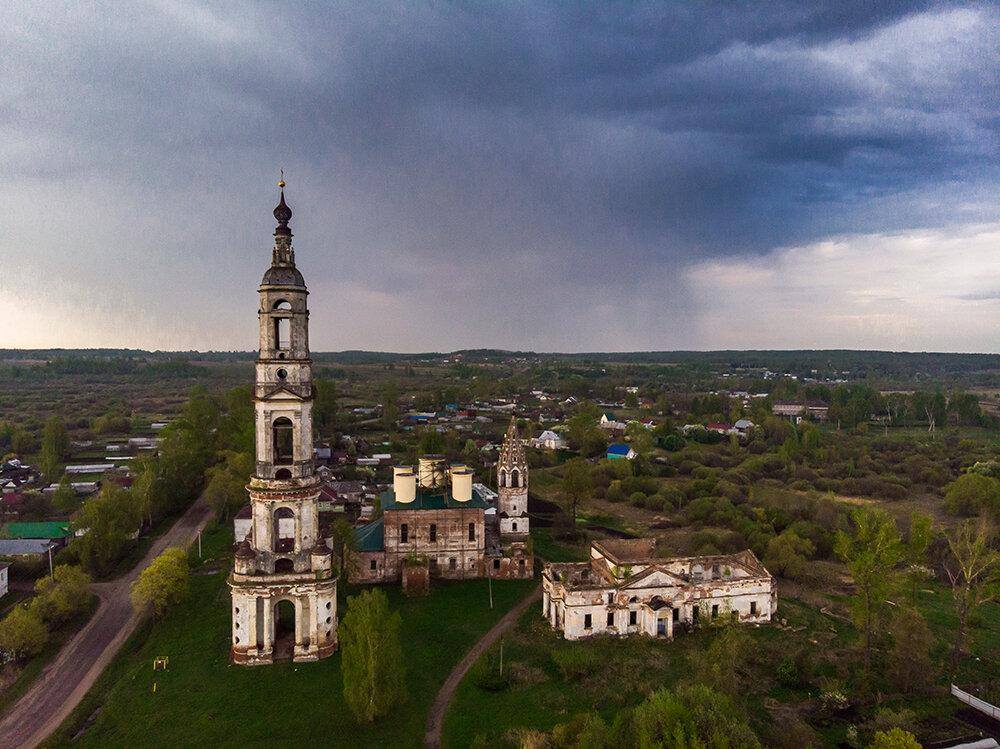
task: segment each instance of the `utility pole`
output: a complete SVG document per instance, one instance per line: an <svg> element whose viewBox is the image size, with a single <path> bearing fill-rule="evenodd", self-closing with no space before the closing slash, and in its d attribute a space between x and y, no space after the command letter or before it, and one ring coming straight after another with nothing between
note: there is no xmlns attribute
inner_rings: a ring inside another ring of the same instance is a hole
<svg viewBox="0 0 1000 749"><path fill-rule="evenodd" d="M52 548L53 544L50 542L47 547L50 572L50 577L54 578L53 562L52 553Z"/></svg>
<svg viewBox="0 0 1000 749"><path fill-rule="evenodd" d="M490 608L492 611L493 607L492 584L492 578L488 573L488 582L489 594Z"/></svg>
<svg viewBox="0 0 1000 749"><path fill-rule="evenodd" d="M199 559L202 558L202 537L201 539L202 533L199 529L197 539L198 537L198 551Z"/></svg>

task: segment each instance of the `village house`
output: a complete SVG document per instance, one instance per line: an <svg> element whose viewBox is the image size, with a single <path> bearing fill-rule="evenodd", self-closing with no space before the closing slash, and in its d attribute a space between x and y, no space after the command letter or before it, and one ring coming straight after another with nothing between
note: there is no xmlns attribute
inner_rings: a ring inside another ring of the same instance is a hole
<svg viewBox="0 0 1000 749"><path fill-rule="evenodd" d="M532 439L532 446L539 449L561 450L567 448L567 443L560 435L553 431L549 430L545 430L536 438Z"/></svg>
<svg viewBox="0 0 1000 749"><path fill-rule="evenodd" d="M821 402L812 401L806 402L775 401L772 405L772 414L788 418L798 424L804 419L810 419L815 421L824 422L828 419L829 406Z"/></svg>
<svg viewBox="0 0 1000 749"><path fill-rule="evenodd" d="M638 455L629 445L622 443L613 443L607 447L606 458L609 460L615 460L622 459L633 460Z"/></svg>
<svg viewBox="0 0 1000 749"><path fill-rule="evenodd" d="M655 555L656 538L605 540L592 542L589 562L546 564L544 569L542 614L554 629L561 631L566 639L573 640L600 634L618 636L641 634L670 640L677 630L728 618L738 623L762 623L770 621L777 608L777 594L773 578L750 550L732 554L699 557L661 558Z"/></svg>

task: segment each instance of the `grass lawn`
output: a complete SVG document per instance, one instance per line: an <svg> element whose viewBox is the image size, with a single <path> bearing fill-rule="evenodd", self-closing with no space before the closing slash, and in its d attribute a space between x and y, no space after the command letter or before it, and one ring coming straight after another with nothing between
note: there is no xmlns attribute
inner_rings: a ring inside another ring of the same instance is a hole
<svg viewBox="0 0 1000 749"><path fill-rule="evenodd" d="M204 574L193 574L190 598L161 622L145 624L135 633L74 714L47 745L65 746L87 721L93 721L73 743L73 747L176 746L255 746L267 744L298 745L306 744L384 747L421 746L429 704L452 667L483 633L536 584L532 581L493 581L494 610L489 610L486 580L450 583L435 582L429 597L406 599L396 585L382 587L394 608L400 609L409 701L372 725L357 725L343 698L340 655L315 663L249 668L229 664L230 601L226 578L230 564L231 528L215 527L204 534L205 553ZM169 657L169 671L152 672L152 660L161 654ZM345 610L341 591L340 615Z"/></svg>
<svg viewBox="0 0 1000 749"><path fill-rule="evenodd" d="M567 562L586 561L589 557L589 543L582 542L578 545L570 545L554 540L551 528L541 528L533 527L530 532L534 553L546 561L551 562Z"/></svg>

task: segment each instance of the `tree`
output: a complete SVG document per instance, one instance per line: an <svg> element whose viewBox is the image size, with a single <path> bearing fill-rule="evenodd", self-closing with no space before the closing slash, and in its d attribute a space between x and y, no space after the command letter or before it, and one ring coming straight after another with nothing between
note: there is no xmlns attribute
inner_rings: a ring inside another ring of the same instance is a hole
<svg viewBox="0 0 1000 749"><path fill-rule="evenodd" d="M68 475L64 474L61 478L55 491L52 496L52 504L55 509L63 513L68 513L76 509L79 503L79 500L75 491L72 486Z"/></svg>
<svg viewBox="0 0 1000 749"><path fill-rule="evenodd" d="M915 602L917 597L917 587L921 579L928 573L924 565L933 533L933 518L929 515L915 511L911 516L909 535L905 545L905 560L908 566L907 576L909 576L911 600Z"/></svg>
<svg viewBox="0 0 1000 749"><path fill-rule="evenodd" d="M751 638L744 630L726 621L706 650L697 649L689 655L690 670L696 682L735 699L741 695L747 685L747 665L753 650Z"/></svg>
<svg viewBox="0 0 1000 749"><path fill-rule="evenodd" d="M876 732L873 741L869 744L868 749L921 749L921 745L913 734L900 728L896 727L887 732L881 731Z"/></svg>
<svg viewBox="0 0 1000 749"><path fill-rule="evenodd" d="M563 474L561 482L561 493L566 504L573 531L575 534L577 514L580 506L585 503L592 493L592 483L590 467L583 459L576 458L566 462L563 467Z"/></svg>
<svg viewBox="0 0 1000 749"><path fill-rule="evenodd" d="M134 609L139 613L151 608L156 618L162 618L168 610L180 603L188 595L190 576L187 552L179 547L171 547L166 549L143 571L132 587L131 598Z"/></svg>
<svg viewBox="0 0 1000 749"><path fill-rule="evenodd" d="M399 396L397 385L394 381L389 381L384 384L381 392L382 410L382 419L384 428L388 430L394 429L399 415L399 408L397 403Z"/></svg>
<svg viewBox="0 0 1000 749"><path fill-rule="evenodd" d="M890 655L889 671L895 686L901 691L909 693L922 691L928 687L933 669L930 657L930 650L934 642L933 636L926 622L915 608L905 608L897 614L892 623L891 630L893 645Z"/></svg>
<svg viewBox="0 0 1000 749"><path fill-rule="evenodd" d="M630 421L626 427L626 437L631 447L641 458L645 458L653 451L654 445L654 438L651 430L646 427L638 421Z"/></svg>
<svg viewBox="0 0 1000 749"><path fill-rule="evenodd" d="M91 577L79 567L61 564L56 566L52 577L42 577L35 582L36 597L32 600L32 606L41 618L51 624L60 624L69 620L85 609L91 597L90 589Z"/></svg>
<svg viewBox="0 0 1000 749"><path fill-rule="evenodd" d="M885 595L892 586L895 569L904 557L904 548L894 519L884 510L869 508L860 508L851 513L856 530L850 535L841 530L837 532L834 549L838 557L847 564L857 589L854 599L855 614L864 632L865 654L865 673L870 674L874 621L881 610Z"/></svg>
<svg viewBox="0 0 1000 749"><path fill-rule="evenodd" d="M27 606L17 605L0 623L0 650L11 659L20 661L33 656L41 652L48 640L49 633L45 624L36 612Z"/></svg>
<svg viewBox="0 0 1000 749"><path fill-rule="evenodd" d="M951 656L951 672L954 677L963 650L970 617L984 604L1000 600L1000 553L991 547L989 530L985 522L975 523L967 521L957 529L945 533L948 550L943 566L951 586L958 621Z"/></svg>
<svg viewBox="0 0 1000 749"><path fill-rule="evenodd" d="M72 542L78 552L82 564L93 573L102 574L109 572L114 564L124 555L140 525L140 516L128 492L115 484L109 482L104 484L99 494L85 501L75 520L76 526L87 531Z"/></svg>
<svg viewBox="0 0 1000 749"><path fill-rule="evenodd" d="M965 473L946 487L944 508L951 514L962 516L974 516L985 510L995 517L1000 517L1000 480L978 473Z"/></svg>
<svg viewBox="0 0 1000 749"><path fill-rule="evenodd" d="M338 557L340 574L344 576L344 581L346 584L347 567L350 553L357 549L357 543L356 532L352 524L343 518L339 518L333 522L332 530L334 549L334 554Z"/></svg>
<svg viewBox="0 0 1000 749"><path fill-rule="evenodd" d="M633 714L633 729L637 747L667 747L674 749L709 746L724 749L760 749L761 744L731 699L703 685L677 688L676 692L664 689L654 692L647 700L636 707Z"/></svg>
<svg viewBox="0 0 1000 749"><path fill-rule="evenodd" d="M44 475L51 480L58 474L60 466L69 455L70 442L67 430L62 418L57 415L53 415L46 421L42 437L40 461L40 466Z"/></svg>
<svg viewBox="0 0 1000 749"><path fill-rule="evenodd" d="M223 451L223 461L207 470L208 482L204 494L209 505L215 513L217 518L227 519L247 502L246 485L254 471L254 457L244 452Z"/></svg>
<svg viewBox="0 0 1000 749"><path fill-rule="evenodd" d="M765 566L771 571L787 579L798 580L805 576L809 560L815 552L815 545L810 539L801 537L793 530L787 529L778 536L771 538L768 542L764 560Z"/></svg>
<svg viewBox="0 0 1000 749"><path fill-rule="evenodd" d="M381 590L371 589L349 598L346 613L339 627L339 635L342 652L344 695L358 722L370 722L406 697L403 654L400 642L401 617L398 612L391 612L385 595Z"/></svg>
<svg viewBox="0 0 1000 749"><path fill-rule="evenodd" d="M567 421L565 433L567 441L570 447L578 451L585 457L598 454L606 447L607 441L604 434L597 424L597 418L590 403L580 403L577 408L576 413Z"/></svg>
<svg viewBox="0 0 1000 749"><path fill-rule="evenodd" d="M314 384L313 425L320 435L328 435L336 426L337 409L336 392L336 384L330 379L315 379Z"/></svg>

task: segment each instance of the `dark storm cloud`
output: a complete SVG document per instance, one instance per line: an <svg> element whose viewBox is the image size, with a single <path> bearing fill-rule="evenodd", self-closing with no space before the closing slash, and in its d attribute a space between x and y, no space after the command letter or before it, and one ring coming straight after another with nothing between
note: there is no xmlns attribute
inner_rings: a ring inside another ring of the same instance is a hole
<svg viewBox="0 0 1000 749"><path fill-rule="evenodd" d="M9 73L0 83L0 174L15 215L47 208L53 226L36 233L18 225L0 245L4 257L26 241L38 246L37 262L84 277L106 278L112 263L128 260L155 328L179 295L191 295L191 317L211 314L210 300L234 310L265 260L271 184L277 165L287 169L301 257L319 305L340 327L314 336L324 347L421 348L472 345L577 348L713 345L665 330L659 319L690 307L678 275L689 264L817 240L835 233L883 232L996 219L998 14L992 5L908 3L369 4L192 4L162 1L143 6L43 8L31 3L0 11L0 63ZM240 319L227 313L191 338L193 345L225 346ZM64 240L68 226L77 231L72 248ZM189 340L174 327L169 340Z"/></svg>

